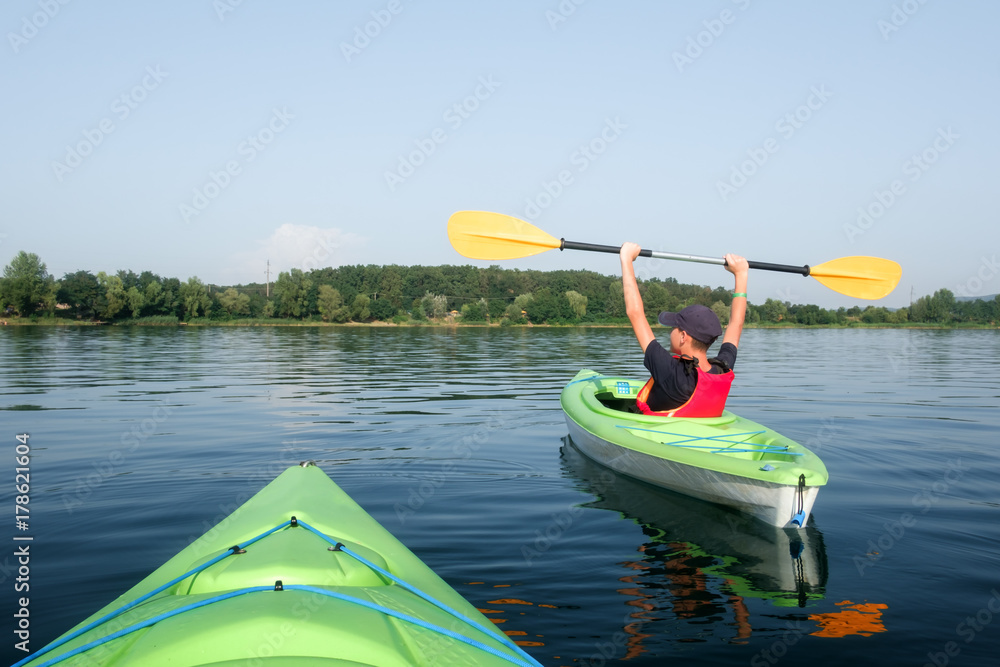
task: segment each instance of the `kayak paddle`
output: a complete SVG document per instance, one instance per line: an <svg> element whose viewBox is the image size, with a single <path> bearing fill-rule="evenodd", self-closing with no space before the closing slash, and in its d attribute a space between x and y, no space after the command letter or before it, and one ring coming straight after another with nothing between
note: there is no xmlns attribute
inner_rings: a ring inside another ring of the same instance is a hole
<svg viewBox="0 0 1000 667"><path fill-rule="evenodd" d="M508 215L482 211L459 211L451 216L448 223L448 236L454 248L462 255L473 259L494 260L523 258L557 248L618 254L621 247L574 242L556 238L527 222ZM753 269L793 273L813 277L828 288L851 297L872 300L879 299L889 294L899 282L902 272L900 265L894 261L876 257L852 256L832 260L814 267L787 265L750 261L748 266ZM725 265L725 259L648 250L644 248L639 255L645 257Z"/></svg>

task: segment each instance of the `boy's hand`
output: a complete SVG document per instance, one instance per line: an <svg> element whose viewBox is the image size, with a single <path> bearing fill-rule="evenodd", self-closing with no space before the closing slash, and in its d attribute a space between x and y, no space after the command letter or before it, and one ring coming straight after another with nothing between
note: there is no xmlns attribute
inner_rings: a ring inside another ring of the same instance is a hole
<svg viewBox="0 0 1000 667"><path fill-rule="evenodd" d="M748 261L744 257L730 253L725 255L725 260L726 262L725 269L734 275L745 274L749 271Z"/></svg>
<svg viewBox="0 0 1000 667"><path fill-rule="evenodd" d="M637 258L641 250L641 246L632 242L625 242L620 249L620 256L623 261L628 260L626 261L633 262Z"/></svg>

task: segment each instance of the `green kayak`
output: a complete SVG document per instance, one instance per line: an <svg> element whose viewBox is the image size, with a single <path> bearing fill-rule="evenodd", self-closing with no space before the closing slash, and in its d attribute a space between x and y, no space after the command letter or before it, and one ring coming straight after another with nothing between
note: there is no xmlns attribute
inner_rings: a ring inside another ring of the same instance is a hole
<svg viewBox="0 0 1000 667"><path fill-rule="evenodd" d="M16 666L91 665L262 667L465 665L539 665L370 516L315 465L306 463L290 468L224 520L101 611Z"/></svg>
<svg viewBox="0 0 1000 667"><path fill-rule="evenodd" d="M720 605L736 607L751 599L765 600L778 607L806 607L825 597L829 569L823 534L813 525L801 530L778 528L721 506L659 488L616 473L581 453L567 436L560 451L564 470L579 482L581 490L596 497L586 504L587 508L611 511L641 526L644 543L639 549L644 558L656 560L657 546L669 546L670 563L679 566L667 568L654 567L636 576L645 581L644 586L657 585L664 576L677 600L686 600L689 605L679 605L687 611L697 608L716 613ZM630 570L635 564L626 560L622 566Z"/></svg>
<svg viewBox="0 0 1000 667"><path fill-rule="evenodd" d="M728 506L749 514L773 526L805 528L820 486L827 484L828 472L819 457L803 446L765 427L727 411L715 418L673 418L643 415L635 410L636 396L643 383L624 378L604 376L590 370L582 370L562 391L560 399L572 441L585 455L617 471L652 484L704 500Z"/></svg>

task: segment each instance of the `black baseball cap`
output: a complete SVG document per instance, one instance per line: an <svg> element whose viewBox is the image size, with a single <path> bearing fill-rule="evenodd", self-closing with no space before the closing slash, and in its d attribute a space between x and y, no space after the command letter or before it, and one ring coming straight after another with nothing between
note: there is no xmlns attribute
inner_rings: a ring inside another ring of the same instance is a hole
<svg viewBox="0 0 1000 667"><path fill-rule="evenodd" d="M658 317L658 321L663 325L678 328L686 332L694 338L708 345L712 344L718 336L722 335L722 329L719 319L711 309L703 305L697 304L692 304L677 312L661 312Z"/></svg>

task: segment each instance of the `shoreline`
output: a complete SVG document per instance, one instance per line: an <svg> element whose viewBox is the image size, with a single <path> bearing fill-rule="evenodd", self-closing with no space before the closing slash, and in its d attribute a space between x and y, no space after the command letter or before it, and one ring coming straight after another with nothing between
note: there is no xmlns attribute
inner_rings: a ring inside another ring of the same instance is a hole
<svg viewBox="0 0 1000 667"><path fill-rule="evenodd" d="M391 322L381 321L334 323L317 321L258 320L172 322L122 322L110 323L98 321L73 321L48 318L31 321L14 318L3 321L2 326L29 327L313 327L322 328L331 327L410 328L547 328L599 328L630 329L629 323L519 324L440 322ZM845 324L753 323L744 325L744 329L897 329L934 330L1000 330L1000 326L988 323L870 323L853 322Z"/></svg>

